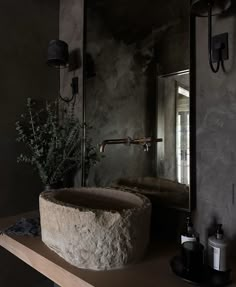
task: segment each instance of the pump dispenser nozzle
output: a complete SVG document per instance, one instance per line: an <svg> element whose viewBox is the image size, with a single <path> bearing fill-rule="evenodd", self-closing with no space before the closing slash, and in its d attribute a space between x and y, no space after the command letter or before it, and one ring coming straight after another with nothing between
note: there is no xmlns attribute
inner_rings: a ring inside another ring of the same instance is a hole
<svg viewBox="0 0 236 287"><path fill-rule="evenodd" d="M222 228L222 224L218 224L217 227L216 234L216 238L219 239L223 239L224 233L224 232Z"/></svg>

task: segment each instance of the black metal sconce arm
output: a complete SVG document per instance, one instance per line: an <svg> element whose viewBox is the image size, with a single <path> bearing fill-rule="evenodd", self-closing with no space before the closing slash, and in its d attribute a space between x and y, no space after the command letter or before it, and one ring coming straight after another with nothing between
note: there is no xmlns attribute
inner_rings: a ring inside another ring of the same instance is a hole
<svg viewBox="0 0 236 287"><path fill-rule="evenodd" d="M59 92L59 96L62 101L68 103L72 102L77 94L78 94L79 89L78 84L78 77L73 77L72 79L71 86L72 92L72 96L70 98L66 98L62 97L62 96Z"/></svg>
<svg viewBox="0 0 236 287"><path fill-rule="evenodd" d="M220 68L225 72L224 61L229 59L228 40L228 33L219 34L212 37L212 17L221 14L229 9L231 5L231 0L192 0L191 10L195 15L199 17L208 17L208 59L211 70L215 73L219 72ZM213 64L216 63L216 65Z"/></svg>

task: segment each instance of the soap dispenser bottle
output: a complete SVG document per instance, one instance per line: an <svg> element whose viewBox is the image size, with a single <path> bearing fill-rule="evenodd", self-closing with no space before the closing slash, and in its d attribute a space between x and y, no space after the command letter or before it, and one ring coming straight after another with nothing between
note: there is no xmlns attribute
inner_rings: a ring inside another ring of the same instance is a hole
<svg viewBox="0 0 236 287"><path fill-rule="evenodd" d="M181 234L181 244L182 244L189 241L196 242L199 240L199 236L197 232L194 229L192 221L190 216L189 215L186 219L186 223L184 231Z"/></svg>
<svg viewBox="0 0 236 287"><path fill-rule="evenodd" d="M208 264L213 270L224 272L228 270L227 261L227 248L228 244L225 238L224 237L224 232L222 228L222 224L218 224L217 227L215 235L209 237L208 242Z"/></svg>

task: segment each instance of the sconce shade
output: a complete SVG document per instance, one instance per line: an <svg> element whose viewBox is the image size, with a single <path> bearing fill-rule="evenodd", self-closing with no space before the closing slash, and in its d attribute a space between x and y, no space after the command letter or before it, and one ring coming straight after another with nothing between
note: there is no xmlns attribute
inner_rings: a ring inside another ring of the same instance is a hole
<svg viewBox="0 0 236 287"><path fill-rule="evenodd" d="M67 66L69 59L68 45L66 42L59 40L51 40L49 43L48 49L47 64L50 66L57 68L63 68L67 67Z"/></svg>
<svg viewBox="0 0 236 287"><path fill-rule="evenodd" d="M197 16L202 17L207 17L208 15L208 9L209 5L212 5L212 15L217 15L221 14L230 8L231 4L231 0L192 0L191 8L191 12Z"/></svg>

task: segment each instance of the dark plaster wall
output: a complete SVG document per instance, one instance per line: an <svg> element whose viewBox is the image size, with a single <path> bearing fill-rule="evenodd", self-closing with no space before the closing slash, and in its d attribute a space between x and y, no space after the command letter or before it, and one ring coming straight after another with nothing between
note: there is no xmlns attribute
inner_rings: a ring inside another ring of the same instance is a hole
<svg viewBox="0 0 236 287"><path fill-rule="evenodd" d="M59 36L61 40L65 41L69 46L70 61L68 69L62 69L60 72L60 91L62 96L70 98L71 96L71 82L73 77L78 77L79 83L79 94L76 98L76 110L77 116L81 118L82 96L83 85L82 70L82 62L83 40L83 0L60 0L59 32Z"/></svg>
<svg viewBox="0 0 236 287"><path fill-rule="evenodd" d="M46 66L47 47L48 43L51 38L57 37L58 33L58 1L53 0L49 3L46 1L26 0L22 3L12 0L1 1L0 8L0 13L1 19L0 32L2 43L0 48L1 62L0 70L1 76L0 82L1 92L0 118L1 136L0 160L1 168L1 190L0 215L8 215L26 209L31 209L35 207L37 202L37 196L40 189L39 183L37 177L33 178L32 170L24 165L17 165L16 160L20 147L16 142L15 121L19 119L20 114L24 111L27 97L31 97L38 100L42 100L55 97L56 92L56 88L58 84L58 76L57 72L51 70Z"/></svg>
<svg viewBox="0 0 236 287"><path fill-rule="evenodd" d="M83 8L84 2L83 0L60 0L60 6L59 29L59 35L60 39L67 42L69 46L70 62L68 69L64 69L60 71L60 92L63 97L71 98L71 82L73 77L78 77L79 91L78 95L76 95L74 106L75 106L75 114L80 120L82 123L82 111L83 101L82 97L83 89L83 79L82 66L83 56L82 58L83 50L83 38L84 12ZM81 181L81 177L80 172L75 176L75 185L80 186ZM69 106L65 103L65 110Z"/></svg>
<svg viewBox="0 0 236 287"><path fill-rule="evenodd" d="M0 70L0 86L1 92L0 103L0 128L1 132L0 139L0 169L1 173L0 190L0 216L12 215L24 211L35 209L38 204L38 195L42 188L37 177L33 172L31 168L16 163L16 158L20 151L20 147L16 142L15 122L19 119L20 114L24 111L27 96L41 101L47 99L55 97L56 89L58 86L58 73L54 71L50 71L46 65L47 46L50 39L58 37L58 25L59 5L57 0L46 1L32 0L25 0L21 1L11 0L2 0L0 4L0 33L1 37L0 56L1 61ZM23 263L16 259L11 255L1 250L0 257L1 264L0 277L0 286L21 286L30 287L37 284L42 276L34 272Z"/></svg>
<svg viewBox="0 0 236 287"><path fill-rule="evenodd" d="M89 6L93 7L97 10L100 11L106 27L108 27L117 40L123 40L126 44L136 43L141 41L150 35L150 31L163 29L163 24L166 27L171 28L173 24L175 25L183 20L188 15L190 0L157 0L159 1L151 0L119 0L115 1L105 0L88 0Z"/></svg>
<svg viewBox="0 0 236 287"><path fill-rule="evenodd" d="M226 235L232 239L236 237L236 202L233 202L233 186L236 182L236 87L235 83L236 71L235 51L236 45L235 29L236 25L236 17L234 13L234 16L224 16L215 18L213 26L215 34L225 32L229 32L229 45L230 59L225 63L226 67L226 74L222 70L217 74L212 73L208 65L207 50L207 19L197 19L196 39L197 81L196 99L197 105L197 201L196 220L197 226L202 236L203 242L206 238L208 228L214 220L223 223Z"/></svg>
<svg viewBox="0 0 236 287"><path fill-rule="evenodd" d="M168 14L168 5L173 6L173 2L162 3L163 13L167 13L166 18L159 21L160 10L156 10L156 20L152 23L143 23L143 27L138 27L134 38L131 32L128 40L128 30L132 28L130 21L122 35L122 25L117 22L115 10L105 1L96 6L94 1L89 1L89 7L87 11L87 51L91 54L95 64L96 76L87 80L86 92L87 98L87 121L93 128L91 135L95 143L99 144L105 139L132 137L147 137L156 135L156 76L158 72L162 74L180 71L189 68L189 17L188 13L189 5L188 1L184 1L185 13L176 10L175 18ZM90 172L89 185L109 185L115 178L133 176L156 176L156 148L154 144L149 153L144 153L141 147L135 147L113 146L106 147L104 159ZM116 3L120 8L126 22L128 15L134 20L133 27L139 6L133 6L131 0L126 3L121 2ZM156 7L152 2L147 6L143 5L149 12ZM127 9L132 5L133 10Z"/></svg>
<svg viewBox="0 0 236 287"><path fill-rule="evenodd" d="M189 6L188 4L186 11L185 17L180 19L177 21L166 27L162 30L156 34L157 38L156 47L157 61L159 65L159 74L163 75L185 70L189 69L190 65L190 34L189 11Z"/></svg>
<svg viewBox="0 0 236 287"><path fill-rule="evenodd" d="M105 25L100 14L89 9L88 11L87 50L92 56L95 62L96 76L87 80L86 92L87 98L87 118L88 122L93 128L90 134L96 144L101 143L104 139L125 138L129 136L132 138L139 138L153 135L151 117L152 119L152 101L155 100L155 93L149 92L153 87L148 85L148 77L145 71L145 64L142 63L143 59L142 55L138 52L135 45L128 45L123 42L114 38L108 26ZM137 146L112 145L105 148L105 157L96 167L91 170L88 184L102 186L109 185L113 180L122 177L151 175L152 169L152 162L151 153L145 153L141 147Z"/></svg>
<svg viewBox="0 0 236 287"><path fill-rule="evenodd" d="M79 85L79 93L76 97L75 106L75 112L76 116L82 121L82 108L83 104L82 100L83 82L82 64L83 38L83 27L84 23L83 12L83 0L60 0L60 7L59 30L59 38L67 42L69 46L70 62L68 69L64 69L60 71L60 92L63 98L71 98L71 83L73 77L78 77ZM81 177L79 173L75 178L75 185L80 185ZM67 109L67 104L64 105L65 109ZM70 64L73 63L73 65Z"/></svg>

